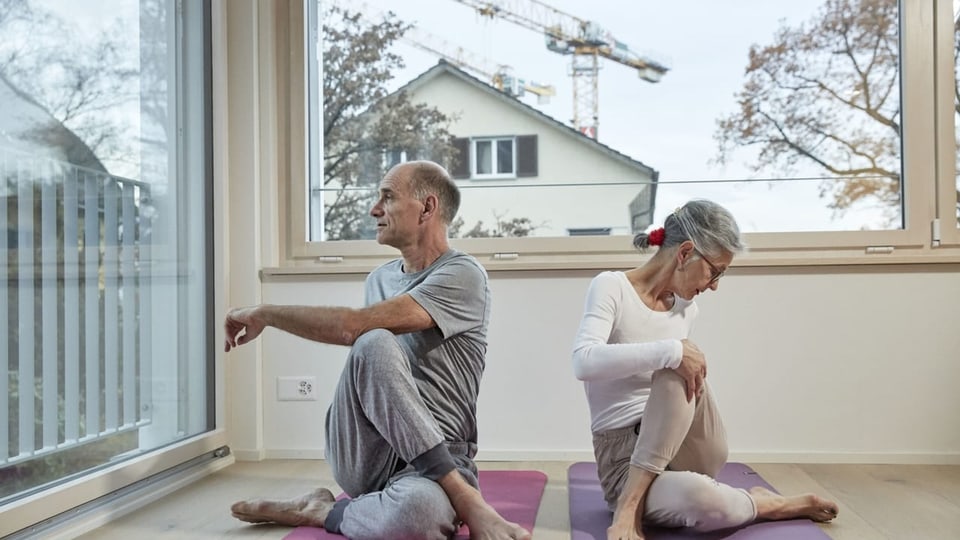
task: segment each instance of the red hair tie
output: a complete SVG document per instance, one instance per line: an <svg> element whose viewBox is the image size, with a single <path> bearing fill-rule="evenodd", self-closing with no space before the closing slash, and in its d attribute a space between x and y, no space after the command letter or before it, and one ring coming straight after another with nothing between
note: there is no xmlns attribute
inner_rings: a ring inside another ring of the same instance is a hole
<svg viewBox="0 0 960 540"><path fill-rule="evenodd" d="M663 227L651 231L648 235L648 241L649 245L658 246L662 246L665 236L665 231Z"/></svg>

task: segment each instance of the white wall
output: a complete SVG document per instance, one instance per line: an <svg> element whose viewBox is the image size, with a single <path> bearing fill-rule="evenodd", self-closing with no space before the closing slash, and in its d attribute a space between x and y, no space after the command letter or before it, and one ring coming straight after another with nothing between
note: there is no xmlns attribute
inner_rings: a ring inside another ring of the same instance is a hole
<svg viewBox="0 0 960 540"><path fill-rule="evenodd" d="M719 292L708 292L698 300L702 313L692 336L707 354L711 382L723 411L734 458L755 461L783 461L960 463L960 333L957 328L960 293L960 265L919 266L734 269L722 279ZM584 293L593 271L491 272L494 305L488 360L479 403L481 459L588 459L591 454L588 413L580 384L570 373L570 350L582 307ZM322 457L324 413L347 349L314 344L271 330L263 336L263 449L246 448L240 440L234 443L241 457L254 450L269 457ZM271 277L263 286L264 302L357 305L361 298L362 276ZM315 402L276 402L275 379L281 375L317 375L321 399Z"/></svg>
<svg viewBox="0 0 960 540"><path fill-rule="evenodd" d="M725 417L734 458L755 461L790 461L960 463L960 264L829 267L733 268L721 282L719 291L707 293L700 301L702 315L692 336L708 354L710 376ZM490 273L494 307L487 367L479 402L481 459L586 459L590 457L589 421L582 389L571 375L569 355L587 284L596 271L504 271ZM277 178L271 119L280 115L261 104L274 89L269 78L250 63L258 51L257 37L272 25L259 19L276 4L254 0L233 0L227 5L230 49L227 162L218 174L226 174L222 276L227 293L226 306L260 302L359 305L362 275L274 276L257 280L259 269L281 265L278 244L286 217L277 216L283 189ZM223 377L227 395L227 428L231 446L238 459L270 457L323 457L323 416L345 356L345 348L314 344L269 329L257 342L225 355ZM313 402L276 402L276 377L280 375L316 375L320 400ZM541 162L542 173L552 165Z"/></svg>

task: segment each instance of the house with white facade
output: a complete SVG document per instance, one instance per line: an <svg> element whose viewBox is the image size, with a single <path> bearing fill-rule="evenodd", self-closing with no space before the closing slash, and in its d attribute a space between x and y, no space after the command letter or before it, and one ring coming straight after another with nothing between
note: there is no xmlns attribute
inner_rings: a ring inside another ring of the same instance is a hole
<svg viewBox="0 0 960 540"><path fill-rule="evenodd" d="M398 90L407 93L411 102L429 104L454 119L451 128L460 158L450 169L462 192L461 216L466 231L480 220L488 229L500 219L528 218L536 228L530 235L548 236L634 234L650 226L654 210L658 171L583 134L443 60Z"/></svg>

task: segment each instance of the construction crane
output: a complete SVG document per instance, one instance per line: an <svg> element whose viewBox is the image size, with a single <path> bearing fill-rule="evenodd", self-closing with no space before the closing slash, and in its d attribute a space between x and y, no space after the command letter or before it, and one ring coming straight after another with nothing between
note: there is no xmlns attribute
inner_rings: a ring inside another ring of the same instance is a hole
<svg viewBox="0 0 960 540"><path fill-rule="evenodd" d="M512 67L505 64L494 64L489 60L467 50L416 26L410 25L402 35L400 39L410 45L435 55L460 68L466 69L488 79L492 86L512 97L521 98L527 92L534 94L540 104L548 103L550 97L555 95L555 88L551 85L542 84L514 76ZM360 2L358 7L363 19L371 23L376 19L385 20L390 17L369 6L364 2Z"/></svg>
<svg viewBox="0 0 960 540"><path fill-rule="evenodd" d="M454 45L447 41L417 27L410 27L400 39L413 46L436 55L456 66L469 70L487 78L495 88L511 96L519 98L524 96L525 92L529 92L537 96L538 103L548 103L550 97L555 95L555 88L551 85L547 85L516 77L511 66L504 64L494 64L488 60L459 46Z"/></svg>
<svg viewBox="0 0 960 540"><path fill-rule="evenodd" d="M565 55L572 55L571 75L573 79L573 123L575 128L586 135L596 139L599 122L598 89L599 61L601 57L634 69L642 80L653 83L658 82L669 69L666 63L635 52L596 23L582 19L559 10L537 0L503 0L495 1L473 0L453 0L475 9L480 15L490 18L501 18L518 25L544 34L547 49Z"/></svg>

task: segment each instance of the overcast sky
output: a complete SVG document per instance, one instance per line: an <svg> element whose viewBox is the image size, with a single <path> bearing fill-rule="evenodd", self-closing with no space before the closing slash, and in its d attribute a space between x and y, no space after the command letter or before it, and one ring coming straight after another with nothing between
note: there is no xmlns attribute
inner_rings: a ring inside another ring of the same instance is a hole
<svg viewBox="0 0 960 540"><path fill-rule="evenodd" d="M749 47L753 44L768 45L781 22L792 25L811 19L824 0L739 0L732 2L697 0L670 2L647 0L549 0L545 3L566 13L595 22L637 52L668 60L672 68L657 85L642 81L631 68L603 59L599 79L599 141L660 171L656 224L669 212L693 196L715 199L734 211L745 231L762 231L882 228L883 220L878 209L866 208L847 212L845 216L834 218L824 199L818 198L818 182L752 183L701 182L708 181L755 178L743 164L750 156L745 151L734 155L734 162L722 168L710 162L717 154L713 137L717 119L735 109L735 94L743 83ZM459 46L495 64L510 64L518 77L556 86L557 93L546 106L538 103L530 94L522 101L569 125L573 115L570 58L547 50L542 34L502 19L489 19L479 16L474 9L453 0L343 0L368 13L392 11L402 19L417 24L423 38L452 47ZM396 45L408 68L397 76L393 87L400 86L435 64L439 57L405 44ZM523 0L504 1L503 6L522 5ZM673 185L669 182L692 182L696 184Z"/></svg>

